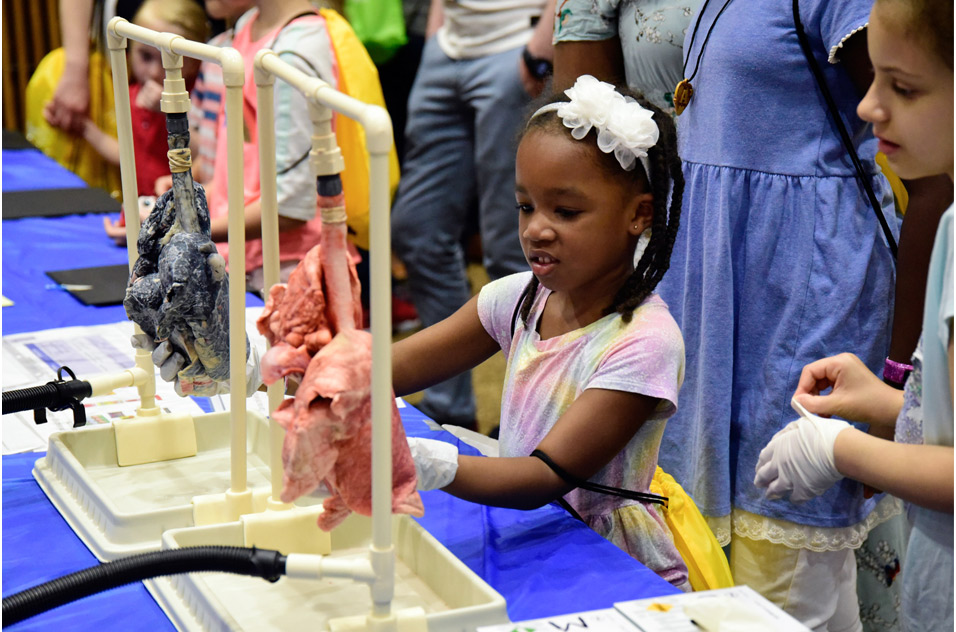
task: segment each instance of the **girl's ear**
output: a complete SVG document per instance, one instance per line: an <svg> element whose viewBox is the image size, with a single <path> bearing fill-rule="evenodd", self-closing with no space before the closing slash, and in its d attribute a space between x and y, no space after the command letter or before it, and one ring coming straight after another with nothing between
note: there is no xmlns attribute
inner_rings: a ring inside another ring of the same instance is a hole
<svg viewBox="0 0 956 632"><path fill-rule="evenodd" d="M653 215L653 193L645 192L635 196L632 203L633 213L629 220L628 232L639 237L646 229L652 225Z"/></svg>

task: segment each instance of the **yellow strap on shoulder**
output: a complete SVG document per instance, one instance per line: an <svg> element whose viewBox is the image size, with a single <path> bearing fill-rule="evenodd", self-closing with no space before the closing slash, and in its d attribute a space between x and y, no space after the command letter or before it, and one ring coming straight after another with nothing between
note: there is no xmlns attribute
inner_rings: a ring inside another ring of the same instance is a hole
<svg viewBox="0 0 956 632"><path fill-rule="evenodd" d="M688 569L690 583L694 591L707 590L730 587L734 585L729 565L725 555L716 538L694 502L673 477L658 467L648 490L652 493L665 496L669 499L666 507L661 508L665 520L672 533L675 545Z"/></svg>
<svg viewBox="0 0 956 632"><path fill-rule="evenodd" d="M364 130L359 123L341 115L336 120L336 136L345 164L342 179L348 217L347 224L350 229L350 239L359 247L367 250L369 246L369 157L366 150ZM338 90L363 102L384 107L384 99L377 69L360 41L346 20L334 10L320 8L320 14L324 18L336 57L339 71ZM393 197L399 180L399 166L394 143L389 153L389 188Z"/></svg>
<svg viewBox="0 0 956 632"><path fill-rule="evenodd" d="M908 194L903 183L890 166L885 155L881 152L877 152L875 160L878 165L887 179L893 192L896 205L900 214L905 214L908 206Z"/></svg>

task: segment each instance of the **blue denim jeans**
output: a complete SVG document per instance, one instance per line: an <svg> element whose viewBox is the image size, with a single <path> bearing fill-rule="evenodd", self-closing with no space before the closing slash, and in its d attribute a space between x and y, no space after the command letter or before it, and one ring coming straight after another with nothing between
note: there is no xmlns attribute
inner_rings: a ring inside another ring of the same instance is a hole
<svg viewBox="0 0 956 632"><path fill-rule="evenodd" d="M402 176L392 213L392 246L407 268L412 299L424 326L430 326L451 315L471 297L462 243L471 210L477 208L484 266L492 279L528 269L518 239L518 222L514 193L515 138L530 99L522 86L518 72L521 48L481 58L456 60L445 55L433 37L425 45L420 66L409 99L408 119L405 131L406 155ZM442 422L470 421L476 416L470 371L426 390L421 409Z"/></svg>

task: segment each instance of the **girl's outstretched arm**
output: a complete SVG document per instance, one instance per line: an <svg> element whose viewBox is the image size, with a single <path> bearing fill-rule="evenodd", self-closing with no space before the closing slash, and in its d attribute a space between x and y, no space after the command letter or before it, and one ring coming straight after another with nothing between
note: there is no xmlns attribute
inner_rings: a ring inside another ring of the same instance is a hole
<svg viewBox="0 0 956 632"><path fill-rule="evenodd" d="M600 389L587 389L573 403L538 446L560 467L578 478L589 479L624 448L655 408L658 399L632 393ZM522 509L536 508L556 499L572 489L543 462L535 457L494 458L458 456L458 473L445 491L469 501L490 505Z"/></svg>
<svg viewBox="0 0 956 632"><path fill-rule="evenodd" d="M83 137L97 152L102 158L111 164L116 165L120 164L119 144L117 138L109 135L98 127L92 120L87 118L82 122Z"/></svg>
<svg viewBox="0 0 956 632"><path fill-rule="evenodd" d="M396 395L400 396L419 391L473 368L500 350L498 343L489 335L482 325L478 316L477 299L476 295L448 318L392 345L393 387Z"/></svg>
<svg viewBox="0 0 956 632"><path fill-rule="evenodd" d="M852 427L837 435L833 448L836 467L844 475L918 505L943 512L952 513L954 492L954 448L942 446L902 444L876 438Z"/></svg>

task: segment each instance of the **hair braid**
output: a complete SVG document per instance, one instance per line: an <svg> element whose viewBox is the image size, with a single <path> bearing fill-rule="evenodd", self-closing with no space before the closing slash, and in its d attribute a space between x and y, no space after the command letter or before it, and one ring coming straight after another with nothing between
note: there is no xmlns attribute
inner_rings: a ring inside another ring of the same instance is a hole
<svg viewBox="0 0 956 632"><path fill-rule="evenodd" d="M652 110L660 131L658 143L647 152L651 163L650 186L653 197L653 213L650 240L634 271L616 295L607 313L619 312L625 322L629 322L634 310L652 293L668 268L671 254L679 225L684 183L680 160L676 150L676 132L672 118L640 98L641 106ZM669 210L666 205L669 196L671 201Z"/></svg>
<svg viewBox="0 0 956 632"><path fill-rule="evenodd" d="M537 278L533 275L528 285L522 294L524 298L521 307L519 314L523 324L527 326L531 308L534 302L538 290L539 282Z"/></svg>

